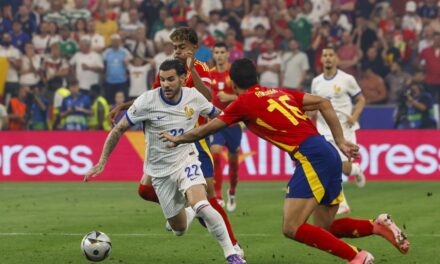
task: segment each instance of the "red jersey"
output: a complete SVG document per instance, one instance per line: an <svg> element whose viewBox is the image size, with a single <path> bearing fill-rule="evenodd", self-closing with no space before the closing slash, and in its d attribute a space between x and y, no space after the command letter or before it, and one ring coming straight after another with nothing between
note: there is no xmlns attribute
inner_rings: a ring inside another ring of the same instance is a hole
<svg viewBox="0 0 440 264"><path fill-rule="evenodd" d="M218 118L227 124L231 124L242 120L250 130L260 137L270 142L291 154L295 152L303 141L311 136L319 135L316 128L304 113L303 106L303 98L305 93L288 89L274 88L267 88L257 85L250 88L227 107Z"/></svg>
<svg viewBox="0 0 440 264"><path fill-rule="evenodd" d="M231 102L229 102L225 103L220 101L217 97L218 92L222 91L227 94L235 94L235 93L232 88L231 81L229 74L229 70L230 66L229 64L228 67L226 71L224 72L220 72L216 69L218 68L213 68L210 70L212 81L212 86L211 84L212 92L212 96L213 100L212 101L213 105L220 109L224 110Z"/></svg>
<svg viewBox="0 0 440 264"><path fill-rule="evenodd" d="M194 66L201 79L206 86L211 87L211 77L210 72L208 66L204 63L200 61L196 60ZM193 78L187 65L187 78L183 86L190 87L195 87ZM160 78L159 74L157 74L156 79L153 85L153 88L157 88L160 87Z"/></svg>

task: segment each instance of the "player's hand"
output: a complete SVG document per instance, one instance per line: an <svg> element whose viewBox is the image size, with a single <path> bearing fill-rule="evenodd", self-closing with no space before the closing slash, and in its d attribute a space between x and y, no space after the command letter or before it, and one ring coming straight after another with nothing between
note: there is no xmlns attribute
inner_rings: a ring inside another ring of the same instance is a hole
<svg viewBox="0 0 440 264"><path fill-rule="evenodd" d="M177 137L172 136L172 135L165 131L159 134L159 139L163 142L171 142L166 146L169 148L174 148L178 145L177 141Z"/></svg>
<svg viewBox="0 0 440 264"><path fill-rule="evenodd" d="M195 58L192 52L191 51L187 51L186 55L187 57L187 65L189 69L194 69L195 62Z"/></svg>
<svg viewBox="0 0 440 264"><path fill-rule="evenodd" d="M87 172L84 177L84 182L87 182L89 178L89 177L93 177L93 178L102 173L103 169L104 171L105 164L98 163Z"/></svg>
<svg viewBox="0 0 440 264"><path fill-rule="evenodd" d="M352 159L356 159L359 155L359 146L357 146L357 145L347 141L345 139L341 142L337 143L338 146L341 151L348 157L349 161Z"/></svg>
<svg viewBox="0 0 440 264"><path fill-rule="evenodd" d="M349 127L350 127L354 126L357 121L353 116L349 116L346 121Z"/></svg>
<svg viewBox="0 0 440 264"><path fill-rule="evenodd" d="M116 119L120 114L122 110L120 105L115 106L112 110L111 110L109 114L109 118L112 124L112 125L116 125Z"/></svg>
<svg viewBox="0 0 440 264"><path fill-rule="evenodd" d="M218 101L225 103L223 102L227 102L229 101L229 97L228 96L225 92L221 91L217 93L217 98L220 100Z"/></svg>

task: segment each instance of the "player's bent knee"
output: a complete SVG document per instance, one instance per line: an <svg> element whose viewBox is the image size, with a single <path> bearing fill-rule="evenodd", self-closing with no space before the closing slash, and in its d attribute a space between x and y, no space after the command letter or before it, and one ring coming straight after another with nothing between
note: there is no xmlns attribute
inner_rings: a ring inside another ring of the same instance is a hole
<svg viewBox="0 0 440 264"><path fill-rule="evenodd" d="M286 238L295 239L295 235L297 230L298 230L299 226L290 224L284 224L282 230L283 234Z"/></svg>

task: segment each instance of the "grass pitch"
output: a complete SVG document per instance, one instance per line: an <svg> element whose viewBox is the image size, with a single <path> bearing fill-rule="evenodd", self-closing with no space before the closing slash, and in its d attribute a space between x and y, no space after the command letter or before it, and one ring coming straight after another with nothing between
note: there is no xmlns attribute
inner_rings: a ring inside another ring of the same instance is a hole
<svg viewBox="0 0 440 264"><path fill-rule="evenodd" d="M212 237L195 221L185 236L175 237L164 229L164 218L158 205L142 201L137 195L137 183L105 183L101 182L81 183L10 183L0 182L0 264L29 263L42 263L47 264L58 263L88 263L80 251L80 241L87 232L94 230L103 231L111 237L113 245L112 254L104 263L151 263L162 264L185 263L225 263L220 248ZM358 189L352 184L346 184L345 188L352 210L351 217L372 218L383 212L389 212L400 227L404 227L411 243L410 254L402 255L386 241L378 236L347 240L349 243L368 250L376 257L376 263L440 263L439 254L440 182L368 182L364 189ZM284 238L281 232L281 219L285 182L245 182L240 184L237 193L238 206L236 211L229 216L236 234L245 251L248 262L252 264L275 263L279 264L288 263L346 263L336 257Z"/></svg>

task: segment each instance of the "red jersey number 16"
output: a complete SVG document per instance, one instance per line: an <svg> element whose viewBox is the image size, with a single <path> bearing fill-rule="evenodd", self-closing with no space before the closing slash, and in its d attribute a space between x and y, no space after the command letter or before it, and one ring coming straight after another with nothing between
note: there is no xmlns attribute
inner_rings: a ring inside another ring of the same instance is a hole
<svg viewBox="0 0 440 264"><path fill-rule="evenodd" d="M272 111L276 110L280 112L295 126L299 124L298 118L303 120L307 120L307 116L301 112L301 110L297 107L288 104L287 101L290 99L288 95L283 95L278 98L278 100L270 99L266 101L270 104L269 105L266 109L270 112L274 112Z"/></svg>

